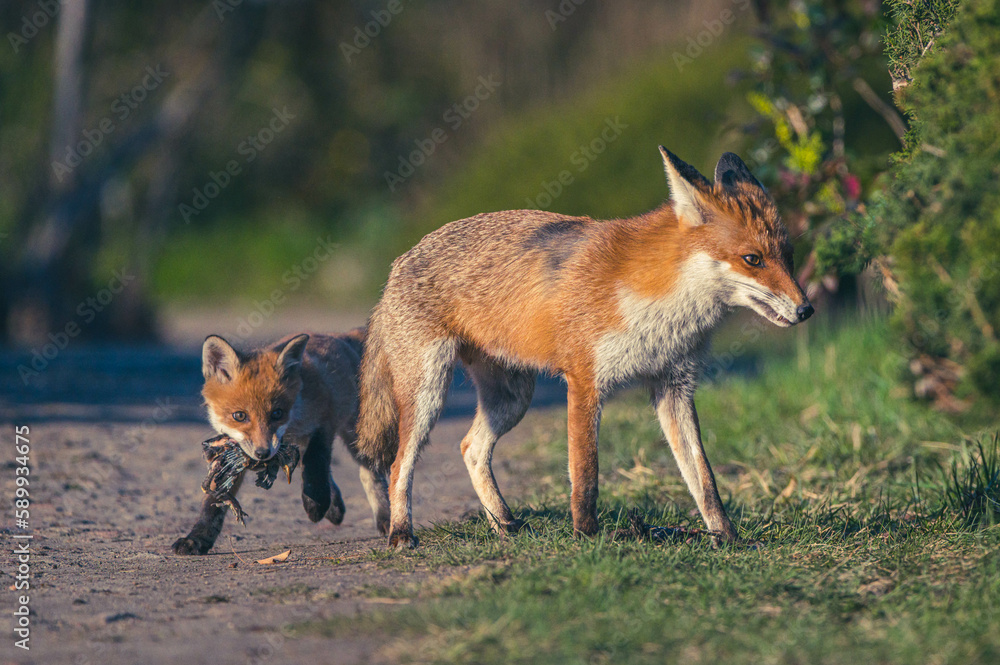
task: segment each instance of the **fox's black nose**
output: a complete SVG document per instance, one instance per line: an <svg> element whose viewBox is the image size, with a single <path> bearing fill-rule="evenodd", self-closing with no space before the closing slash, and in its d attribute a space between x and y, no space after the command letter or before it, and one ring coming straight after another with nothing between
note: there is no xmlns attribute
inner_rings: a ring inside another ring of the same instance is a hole
<svg viewBox="0 0 1000 665"><path fill-rule="evenodd" d="M270 450L268 447L257 447L254 451L257 458L263 460L269 456Z"/></svg>
<svg viewBox="0 0 1000 665"><path fill-rule="evenodd" d="M810 317L814 313L814 309L812 305L808 303L800 306L796 309L797 315L799 322L804 321Z"/></svg>

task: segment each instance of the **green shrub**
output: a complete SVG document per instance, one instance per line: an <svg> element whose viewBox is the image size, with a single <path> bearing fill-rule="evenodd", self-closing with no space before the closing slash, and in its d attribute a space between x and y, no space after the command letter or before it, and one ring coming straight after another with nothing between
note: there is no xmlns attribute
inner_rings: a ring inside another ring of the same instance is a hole
<svg viewBox="0 0 1000 665"><path fill-rule="evenodd" d="M898 302L893 318L907 344L911 365L924 383L926 396L940 399L946 393L970 400L982 396L999 399L1000 349L995 332L1000 325L1000 196L997 186L1000 169L1000 0L967 0L930 51L908 70L913 82L898 92L897 100L912 119L905 153L898 155L883 191L874 197L869 223L876 227L880 245L889 254L892 277L898 284ZM961 409L963 401L950 403Z"/></svg>
<svg viewBox="0 0 1000 665"><path fill-rule="evenodd" d="M894 25L887 32L884 39L885 52L889 60L889 70L892 76L895 90L904 87L912 80L911 71L925 54L931 50L960 5L958 0L889 0L887 6Z"/></svg>

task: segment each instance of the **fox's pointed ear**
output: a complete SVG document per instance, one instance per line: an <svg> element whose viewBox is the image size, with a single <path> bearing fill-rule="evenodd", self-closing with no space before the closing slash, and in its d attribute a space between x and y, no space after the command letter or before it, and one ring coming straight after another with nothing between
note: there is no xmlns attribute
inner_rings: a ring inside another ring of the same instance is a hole
<svg viewBox="0 0 1000 665"><path fill-rule="evenodd" d="M223 383L227 383L233 379L240 364L239 356L233 347L221 337L214 335L210 335L205 340L202 351L202 368L203 374L206 379L214 378Z"/></svg>
<svg viewBox="0 0 1000 665"><path fill-rule="evenodd" d="M301 363L305 348L309 338L309 334L300 334L287 342L281 351L276 362L276 367L284 371L288 371L299 366Z"/></svg>
<svg viewBox="0 0 1000 665"><path fill-rule="evenodd" d="M688 226L698 226L706 222L703 213L702 192L711 190L711 184L694 168L660 145L659 147L670 188L671 200L674 205L674 210L681 223Z"/></svg>
<svg viewBox="0 0 1000 665"><path fill-rule="evenodd" d="M763 185L759 182L739 156L731 152L726 152L721 157L715 169L715 174L714 178L717 186L728 187L732 187L741 182L750 184L764 190Z"/></svg>

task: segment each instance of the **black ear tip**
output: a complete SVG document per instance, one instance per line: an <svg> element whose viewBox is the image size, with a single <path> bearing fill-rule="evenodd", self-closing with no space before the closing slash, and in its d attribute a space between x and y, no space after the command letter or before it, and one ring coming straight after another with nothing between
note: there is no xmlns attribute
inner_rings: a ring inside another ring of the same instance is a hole
<svg viewBox="0 0 1000 665"><path fill-rule="evenodd" d="M659 148L662 157L667 161L675 168L679 169L686 164L679 157L668 149L661 145Z"/></svg>
<svg viewBox="0 0 1000 665"><path fill-rule="evenodd" d="M730 152L724 152L720 158L715 170L715 180L725 186L731 186L738 182L745 182L761 186L742 159L737 154Z"/></svg>
<svg viewBox="0 0 1000 665"><path fill-rule="evenodd" d="M308 334L302 333L287 341L280 351L279 358L279 363L283 361L287 364L296 364L300 361L304 354L307 343L310 338Z"/></svg>
<svg viewBox="0 0 1000 665"><path fill-rule="evenodd" d="M221 336L215 334L211 334L205 337L203 344L203 348L212 347L216 347L220 345L229 345Z"/></svg>
<svg viewBox="0 0 1000 665"><path fill-rule="evenodd" d="M720 158L719 164L731 167L745 167L743 160L736 153L730 152L724 152Z"/></svg>

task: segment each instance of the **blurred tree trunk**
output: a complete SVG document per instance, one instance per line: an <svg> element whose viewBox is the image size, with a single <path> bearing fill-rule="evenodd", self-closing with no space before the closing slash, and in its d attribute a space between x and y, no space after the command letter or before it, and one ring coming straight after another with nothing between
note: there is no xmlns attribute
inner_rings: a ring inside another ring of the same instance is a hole
<svg viewBox="0 0 1000 665"><path fill-rule="evenodd" d="M141 294L132 293L132 284L113 283L113 288L105 289L106 284L95 283L92 268L93 258L100 247L100 201L103 187L120 165L120 157L103 162L95 157L70 159L80 143L87 88L86 50L89 41L93 4L90 0L65 0L57 20L53 78L54 86L48 178L42 185L41 203L25 211L27 228L21 260L15 271L5 336L10 342L27 345L53 340L59 347L80 336L150 337L153 333L153 320Z"/></svg>
<svg viewBox="0 0 1000 665"><path fill-rule="evenodd" d="M62 158L65 147L74 143L79 133L82 113L84 76L83 58L86 41L89 0L67 0L59 18L55 50L53 118L50 145L50 160L55 163ZM50 187L54 193L68 190L71 181L52 172L50 180Z"/></svg>
<svg viewBox="0 0 1000 665"><path fill-rule="evenodd" d="M37 341L42 332L51 331L68 323L72 305L65 302L64 282L80 280L83 276L74 272L72 263L67 261L74 248L71 240L80 217L72 206L71 195L79 186L80 172L75 169L69 173L50 171L43 209L39 213L27 212L39 216L31 225L25 243L21 264L15 271L15 286L8 315L7 332L11 341L24 343ZM67 0L60 11L56 36L54 64L54 97L49 152L51 164L63 161L68 147L77 143L81 122L85 81L84 54L88 31L89 0Z"/></svg>
<svg viewBox="0 0 1000 665"><path fill-rule="evenodd" d="M236 78L259 43L264 15L264 7L247 7L227 20L219 35L220 23L211 5L206 6L169 50L181 67L167 66L173 75L172 88L149 122L117 140L104 156L85 159L69 170L55 168L80 141L86 86L86 51L91 0L66 0L60 13L56 39L54 104L50 140L50 173L39 197L24 211L25 239L21 260L14 270L4 333L11 343L29 345L49 341L50 336L147 339L156 336L155 315L148 296L149 256L162 237L172 205L181 148L196 117L211 96L223 93L227 81ZM129 276L123 290L112 274L94 275L94 259L107 239L102 237L102 196L109 183L129 180L136 162L151 155L155 162L152 179L146 185L146 202L134 225L123 231L132 235L132 252L120 272Z"/></svg>

